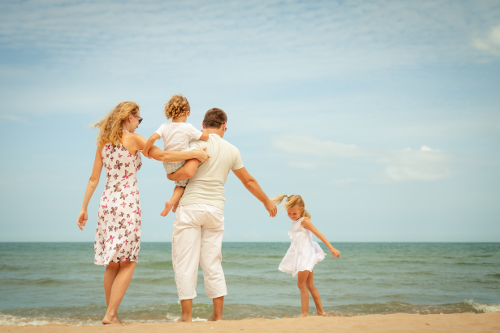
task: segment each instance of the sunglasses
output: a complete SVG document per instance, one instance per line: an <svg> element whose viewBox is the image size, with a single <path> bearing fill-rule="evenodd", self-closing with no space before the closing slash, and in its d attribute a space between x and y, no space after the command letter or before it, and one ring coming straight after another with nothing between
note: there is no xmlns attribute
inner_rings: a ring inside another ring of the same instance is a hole
<svg viewBox="0 0 500 333"><path fill-rule="evenodd" d="M135 117L139 119L139 123L140 125L143 120L143 118L138 116L134 114L133 114Z"/></svg>

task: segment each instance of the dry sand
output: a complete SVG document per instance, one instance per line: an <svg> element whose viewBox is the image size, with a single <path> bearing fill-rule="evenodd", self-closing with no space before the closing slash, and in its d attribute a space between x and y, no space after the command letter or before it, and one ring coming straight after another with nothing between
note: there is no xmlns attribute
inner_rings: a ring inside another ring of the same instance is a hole
<svg viewBox="0 0 500 333"><path fill-rule="evenodd" d="M190 324L183 323L153 324L133 323L125 325L93 326L73 326L52 324L39 326L0 326L0 332L24 333L28 332L45 333L73 332L78 333L103 332L116 333L148 333L181 332L185 333L206 332L212 333L219 332L238 332L242 333L293 332L313 333L328 332L348 332L352 333L369 332L380 333L397 332L483 332L500 333L500 311L491 313L477 314L469 313L438 315L402 314L380 315L370 315L350 317L313 317L294 319L269 320L265 319L236 320L228 320L216 322L197 322Z"/></svg>

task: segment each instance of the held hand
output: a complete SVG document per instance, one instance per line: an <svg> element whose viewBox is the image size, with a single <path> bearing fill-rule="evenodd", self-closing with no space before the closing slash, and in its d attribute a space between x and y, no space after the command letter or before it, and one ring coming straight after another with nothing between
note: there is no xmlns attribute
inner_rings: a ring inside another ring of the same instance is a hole
<svg viewBox="0 0 500 333"><path fill-rule="evenodd" d="M336 249L332 247L331 249L330 247L330 251L333 257L339 258L340 256L340 251L339 251Z"/></svg>
<svg viewBox="0 0 500 333"><path fill-rule="evenodd" d="M196 158L202 163L206 162L210 157L205 151L207 147L203 147L196 151Z"/></svg>
<svg viewBox="0 0 500 333"><path fill-rule="evenodd" d="M143 154L143 155L149 159L151 159L150 155L149 157L149 152L146 152L142 150L138 150L139 152Z"/></svg>
<svg viewBox="0 0 500 333"><path fill-rule="evenodd" d="M79 215L77 219L77 224L81 231L82 229L83 231L83 226L85 226L88 219L88 215L87 211L84 211L82 210Z"/></svg>
<svg viewBox="0 0 500 333"><path fill-rule="evenodd" d="M269 212L270 216L271 217L275 217L277 213L277 208L275 202L271 201L273 200L268 199L268 201L264 204L267 211Z"/></svg>

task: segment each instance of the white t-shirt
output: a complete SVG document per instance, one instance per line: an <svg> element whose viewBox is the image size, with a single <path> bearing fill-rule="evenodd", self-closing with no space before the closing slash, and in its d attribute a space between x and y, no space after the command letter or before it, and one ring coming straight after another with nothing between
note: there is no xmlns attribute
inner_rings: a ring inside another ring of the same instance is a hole
<svg viewBox="0 0 500 333"><path fill-rule="evenodd" d="M189 151L189 144L191 137L197 140L202 136L202 132L196 129L193 125L189 123L177 122L166 122L160 126L160 128L155 132L163 138L164 144L164 151Z"/></svg>
<svg viewBox="0 0 500 333"><path fill-rule="evenodd" d="M190 150L196 150L203 147L207 147L206 152L211 156L208 161L200 165L195 175L190 179L180 200L179 206L194 204L208 204L223 209L225 200L224 195L224 186L230 170L238 170L244 167L239 151L236 147L226 141L216 134L210 134L208 141L193 140L190 145Z"/></svg>

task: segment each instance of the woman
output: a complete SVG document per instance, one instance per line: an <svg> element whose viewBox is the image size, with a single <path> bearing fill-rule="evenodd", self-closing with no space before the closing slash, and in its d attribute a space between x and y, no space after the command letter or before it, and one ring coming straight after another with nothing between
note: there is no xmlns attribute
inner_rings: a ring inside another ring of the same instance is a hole
<svg viewBox="0 0 500 333"><path fill-rule="evenodd" d="M97 138L97 149L92 174L86 189L82 207L77 220L78 227L82 230L88 219L87 206L99 182L102 166L106 168L107 182L100 201L95 241L94 245L95 259L94 264L106 266L104 277L104 287L107 306L107 311L102 321L103 324L116 324L121 323L117 315L117 311L131 280L137 262L140 247L141 219L139 192L136 175L142 165L141 158L138 152L142 150L146 142L146 138L134 133L141 121L139 106L133 102L122 102L98 123L94 125L99 131ZM188 152L170 151L165 152L154 146L150 151L150 156L155 159L166 162L173 162L195 158L202 162L207 160L209 156L202 150Z"/></svg>

